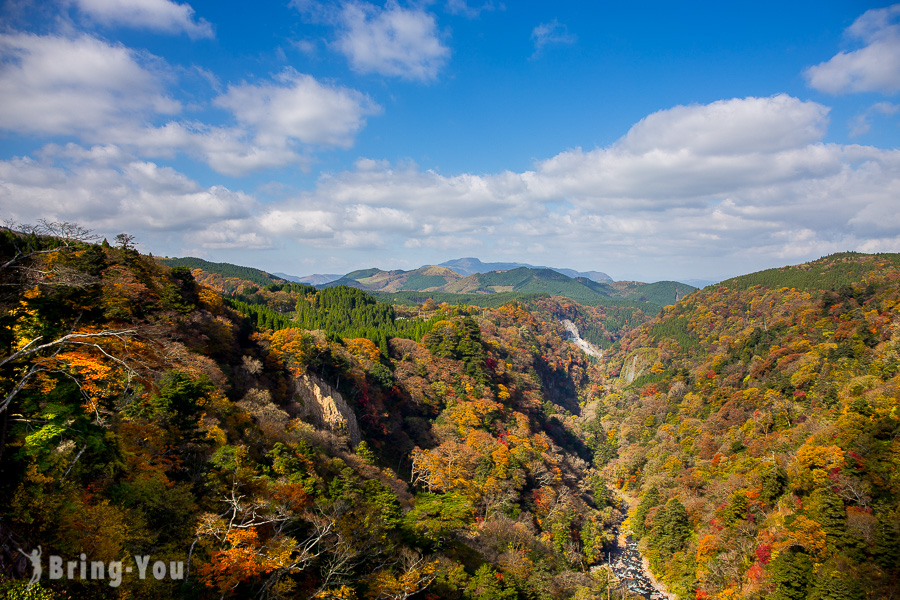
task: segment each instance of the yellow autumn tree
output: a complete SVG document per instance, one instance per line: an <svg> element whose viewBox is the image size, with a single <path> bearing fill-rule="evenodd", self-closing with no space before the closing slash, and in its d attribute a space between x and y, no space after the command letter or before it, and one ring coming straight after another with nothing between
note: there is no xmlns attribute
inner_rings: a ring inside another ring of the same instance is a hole
<svg viewBox="0 0 900 600"><path fill-rule="evenodd" d="M840 470L844 463L844 451L837 445L820 446L812 443L806 443L797 450L793 461L788 470L793 485L800 493L808 493L815 489L830 484L829 474Z"/></svg>

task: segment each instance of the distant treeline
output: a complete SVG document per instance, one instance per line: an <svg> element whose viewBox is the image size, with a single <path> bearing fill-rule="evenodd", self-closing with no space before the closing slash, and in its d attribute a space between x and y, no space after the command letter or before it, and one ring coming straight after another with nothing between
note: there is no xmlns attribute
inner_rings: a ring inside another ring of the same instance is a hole
<svg viewBox="0 0 900 600"><path fill-rule="evenodd" d="M680 299L697 290L692 286L678 282L670 281L661 281L653 283L642 284L639 292L625 296L630 300L641 302L644 301L662 306L670 305L674 303L673 297Z"/></svg>
<svg viewBox="0 0 900 600"><path fill-rule="evenodd" d="M365 337L376 341L373 337L400 337L418 340L431 329L431 321L397 319L393 307L389 304L379 301L372 295L362 290L345 286L338 286L320 290L315 294L301 298L297 304L296 320L298 325L306 329L318 329L339 334L343 337Z"/></svg>
<svg viewBox="0 0 900 600"><path fill-rule="evenodd" d="M855 252L848 252L831 255L810 263L771 269L737 277L724 281L720 285L737 290L748 289L757 285L772 288L788 287L802 291L811 291L835 289L858 282L873 270L872 256ZM900 266L900 254L892 253L874 254L876 263L880 263L882 269Z"/></svg>
<svg viewBox="0 0 900 600"><path fill-rule="evenodd" d="M246 302L241 300L229 299L224 300L229 306L250 319L253 325L257 328L262 330L267 329L272 330L276 330L292 328L300 328L300 325L293 321L288 317L262 304L255 304Z"/></svg>
<svg viewBox="0 0 900 600"><path fill-rule="evenodd" d="M257 328L275 330L291 328L322 331L340 338L365 338L375 342L386 354L387 340L393 337L407 338L419 341L441 317L435 317L429 320L409 319L398 319L391 305L381 302L365 291L345 286L340 286L318 290L308 284L269 284L264 289L273 292L292 292L298 295L295 312L286 314L280 313L264 304L261 295L240 296L227 301L231 307L248 317Z"/></svg>
<svg viewBox="0 0 900 600"><path fill-rule="evenodd" d="M192 269L198 268L208 272L218 274L224 277L241 279L252 282L262 287L283 280L259 269L240 266L228 263L215 263L193 257L184 257L182 258L158 258L159 261L171 267L180 266Z"/></svg>
<svg viewBox="0 0 900 600"><path fill-rule="evenodd" d="M408 306L414 306L424 304L430 297L436 304L446 303L452 305L463 305L476 306L482 308L495 308L513 301L526 302L537 297L549 297L545 294L507 292L484 294L460 294L440 292L403 291L399 292L367 292L373 296L385 302Z"/></svg>

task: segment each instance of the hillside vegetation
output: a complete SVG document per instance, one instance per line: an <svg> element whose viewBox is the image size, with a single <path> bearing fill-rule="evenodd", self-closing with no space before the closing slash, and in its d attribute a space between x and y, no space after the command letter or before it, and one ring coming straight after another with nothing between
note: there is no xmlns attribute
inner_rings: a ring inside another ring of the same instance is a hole
<svg viewBox="0 0 900 600"><path fill-rule="evenodd" d="M547 292L507 297L503 305L448 303L429 295L413 305L392 304L354 287L249 281L237 273L167 265L135 252L125 235L116 247L93 243L90 233L70 224L45 223L22 231L0 230L0 494L0 592L16 598L97 598L566 599L631 598L622 586L612 586L604 565L629 501L627 524L658 577L681 599L896 599L900 572L900 271L891 255L841 254L803 265L740 278L698 291L672 286L679 301L662 309L650 299L654 289L619 281L618 294L644 293L645 301L587 305ZM176 578L122 576L121 585L92 577L45 578L26 592L31 567L22 555L40 546L46 557L132 565L136 556L185 568ZM574 322L582 337L605 349L601 360L588 357L566 340L561 318ZM536 273L490 274L493 285L515 287ZM542 285L567 281L557 274L537 276ZM506 292L472 296L494 301ZM377 269L354 277L378 277Z"/></svg>
<svg viewBox="0 0 900 600"><path fill-rule="evenodd" d="M721 283L729 287L744 289L757 285L769 287L786 287L806 291L835 289L845 285L851 285L865 279L874 271L900 269L900 254L890 253L870 255L853 252L847 252L832 255L807 263L766 270L733 278Z"/></svg>
<svg viewBox="0 0 900 600"><path fill-rule="evenodd" d="M561 338L557 323L540 321L521 303L490 310L431 305L401 318L357 289L318 290L298 284L242 285L228 298L199 282L187 267L170 268L129 248L94 245L83 232L68 239L5 231L1 240L3 289L0 487L6 501L0 509L0 589L13 596L49 598L185 598L258 597L281 598L589 598L605 592L606 580L589 574L588 566L600 560L619 515L614 498L590 467L590 451L577 434L578 393L589 379L590 362ZM44 579L23 596L30 571L21 554L40 546L46 557L130 565L135 555L184 566L177 578L123 576L119 586L98 578ZM344 334L361 324L382 333L384 344ZM261 328L249 307L282 320ZM404 322L428 329L404 338ZM295 310L280 313L286 299ZM55 226L34 233L58 233Z"/></svg>
<svg viewBox="0 0 900 600"><path fill-rule="evenodd" d="M158 258L157 260L170 267L184 267L192 270L199 269L211 275L218 275L227 280L249 281L259 286L264 286L281 282L282 279L266 272L250 267L245 267L227 263L216 263L193 257L185 257L183 258Z"/></svg>
<svg viewBox="0 0 900 600"><path fill-rule="evenodd" d="M608 385L591 406L588 426L608 445L607 477L638 502L629 520L656 573L682 598L869 599L897 597L900 571L900 274L896 255L840 254L795 267L767 271L730 280L695 293L626 336L617 345L604 367Z"/></svg>
<svg viewBox="0 0 900 600"><path fill-rule="evenodd" d="M642 304L653 304L659 307L674 303L697 288L685 284L669 281L648 284L637 282L599 282L583 277L573 278L556 270L523 266L507 270L479 272L464 276L444 267L425 267L412 271L385 271L370 269L352 272L326 285L335 286L345 285L379 293L395 293L402 299L431 297L459 302L488 303L495 306L514 298L536 295L562 296L587 305L613 305L623 302ZM499 297L479 299L481 295Z"/></svg>

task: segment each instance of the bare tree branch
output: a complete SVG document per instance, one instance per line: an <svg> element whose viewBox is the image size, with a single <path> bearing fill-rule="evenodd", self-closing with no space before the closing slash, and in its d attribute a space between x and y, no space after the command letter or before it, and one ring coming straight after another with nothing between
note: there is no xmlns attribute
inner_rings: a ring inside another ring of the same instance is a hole
<svg viewBox="0 0 900 600"><path fill-rule="evenodd" d="M94 243L101 237L90 230L74 223L68 222L53 222L42 218L37 225L25 224L20 224L7 220L4 227L13 233L20 235L25 247L16 249L16 254L0 266L1 271L34 257L53 253L82 244ZM54 238L59 244L53 247L41 249L33 247L27 242L27 236L33 236L47 238Z"/></svg>
<svg viewBox="0 0 900 600"><path fill-rule="evenodd" d="M62 370L66 363L55 358L66 346L85 347L93 348L108 359L122 366L129 374L133 373L131 366L123 360L111 354L97 342L86 341L99 338L114 338L125 343L128 337L136 334L136 330L107 330L93 333L70 333L50 342L39 344L42 336L37 337L29 341L21 348L7 357L0 359L0 368L22 360L31 358L43 352L51 352L49 356L44 357L44 361L35 363L28 366L25 373L19 376L18 380L12 390L8 392L0 403L0 413L6 411L14 398L36 374L43 372L56 371ZM55 359L58 363L58 368L53 368L49 366Z"/></svg>

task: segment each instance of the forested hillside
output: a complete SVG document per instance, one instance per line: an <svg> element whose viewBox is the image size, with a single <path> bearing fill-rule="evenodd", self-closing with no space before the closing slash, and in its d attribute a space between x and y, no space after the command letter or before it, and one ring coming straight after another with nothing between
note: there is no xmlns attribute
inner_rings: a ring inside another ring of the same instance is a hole
<svg viewBox="0 0 900 600"><path fill-rule="evenodd" d="M590 466L591 451L579 437L576 417L592 368L579 351L562 340L558 323L540 321L521 303L488 310L430 304L401 316L357 290L317 291L294 283L247 289L230 299L198 283L187 267L168 268L127 246L94 245L88 232L52 223L24 232L2 231L3 322L0 484L5 502L0 509L0 589L13 597L78 598L543 598L595 597L606 590L606 579L587 572L603 555L611 525L620 519L614 498ZM166 569L160 578L114 571L137 560L145 556ZM43 552L44 578L27 592L30 551ZM384 345L348 335L360 319L383 335ZM47 567L53 555L73 562L72 573L50 580ZM246 306L285 319L261 329ZM76 565L107 566L106 579ZM286 297L295 310L278 312Z"/></svg>
<svg viewBox="0 0 900 600"><path fill-rule="evenodd" d="M427 297L438 298L454 303L462 301L482 305L498 306L512 299L520 299L527 296L541 295L566 297L582 304L594 306L611 306L624 303L639 304L654 304L658 307L673 303L696 289L691 286L673 281L666 281L649 284L638 282L601 283L585 277L571 277L557 270L522 266L507 270L479 272L464 276L448 268L431 266L411 271L382 271L378 269L368 269L352 272L325 285L332 286L352 286L372 292L393 293L400 299L422 300ZM482 298L482 296L497 296L493 298Z"/></svg>
<svg viewBox="0 0 900 600"><path fill-rule="evenodd" d="M897 598L900 573L900 274L895 255L840 254L809 264L751 275L697 291L661 311L631 304L584 306L569 298L538 295L488 308L424 300L417 305L391 305L355 288L255 282L181 266L171 268L134 251L125 235L114 248L71 224L44 223L21 231L0 230L0 343L0 491L0 592L20 598L453 598L466 600L629 597L603 568L629 501L628 525L656 574L678 598L874 599ZM584 338L605 349L602 359L590 359L565 339L562 318L574 323ZM165 577L114 574L113 565L135 565L137 556L160 561ZM32 566L25 554L43 551L44 577L26 592ZM50 556L73 562L72 575L48 578ZM106 578L80 574L79 561L106 566Z"/></svg>
<svg viewBox="0 0 900 600"><path fill-rule="evenodd" d="M255 268L240 266L228 263L216 263L193 257L186 257L182 258L159 258L156 259L170 267L185 267L192 270L199 269L211 275L218 275L228 280L238 280L249 281L261 287L280 282L280 278Z"/></svg>
<svg viewBox="0 0 900 600"><path fill-rule="evenodd" d="M608 385L590 406L588 428L605 442L605 475L637 502L629 523L657 574L682 598L863 599L896 598L900 592L900 337L900 279L896 255L841 254L798 266L741 277L697 292L622 339L604 366Z"/></svg>

